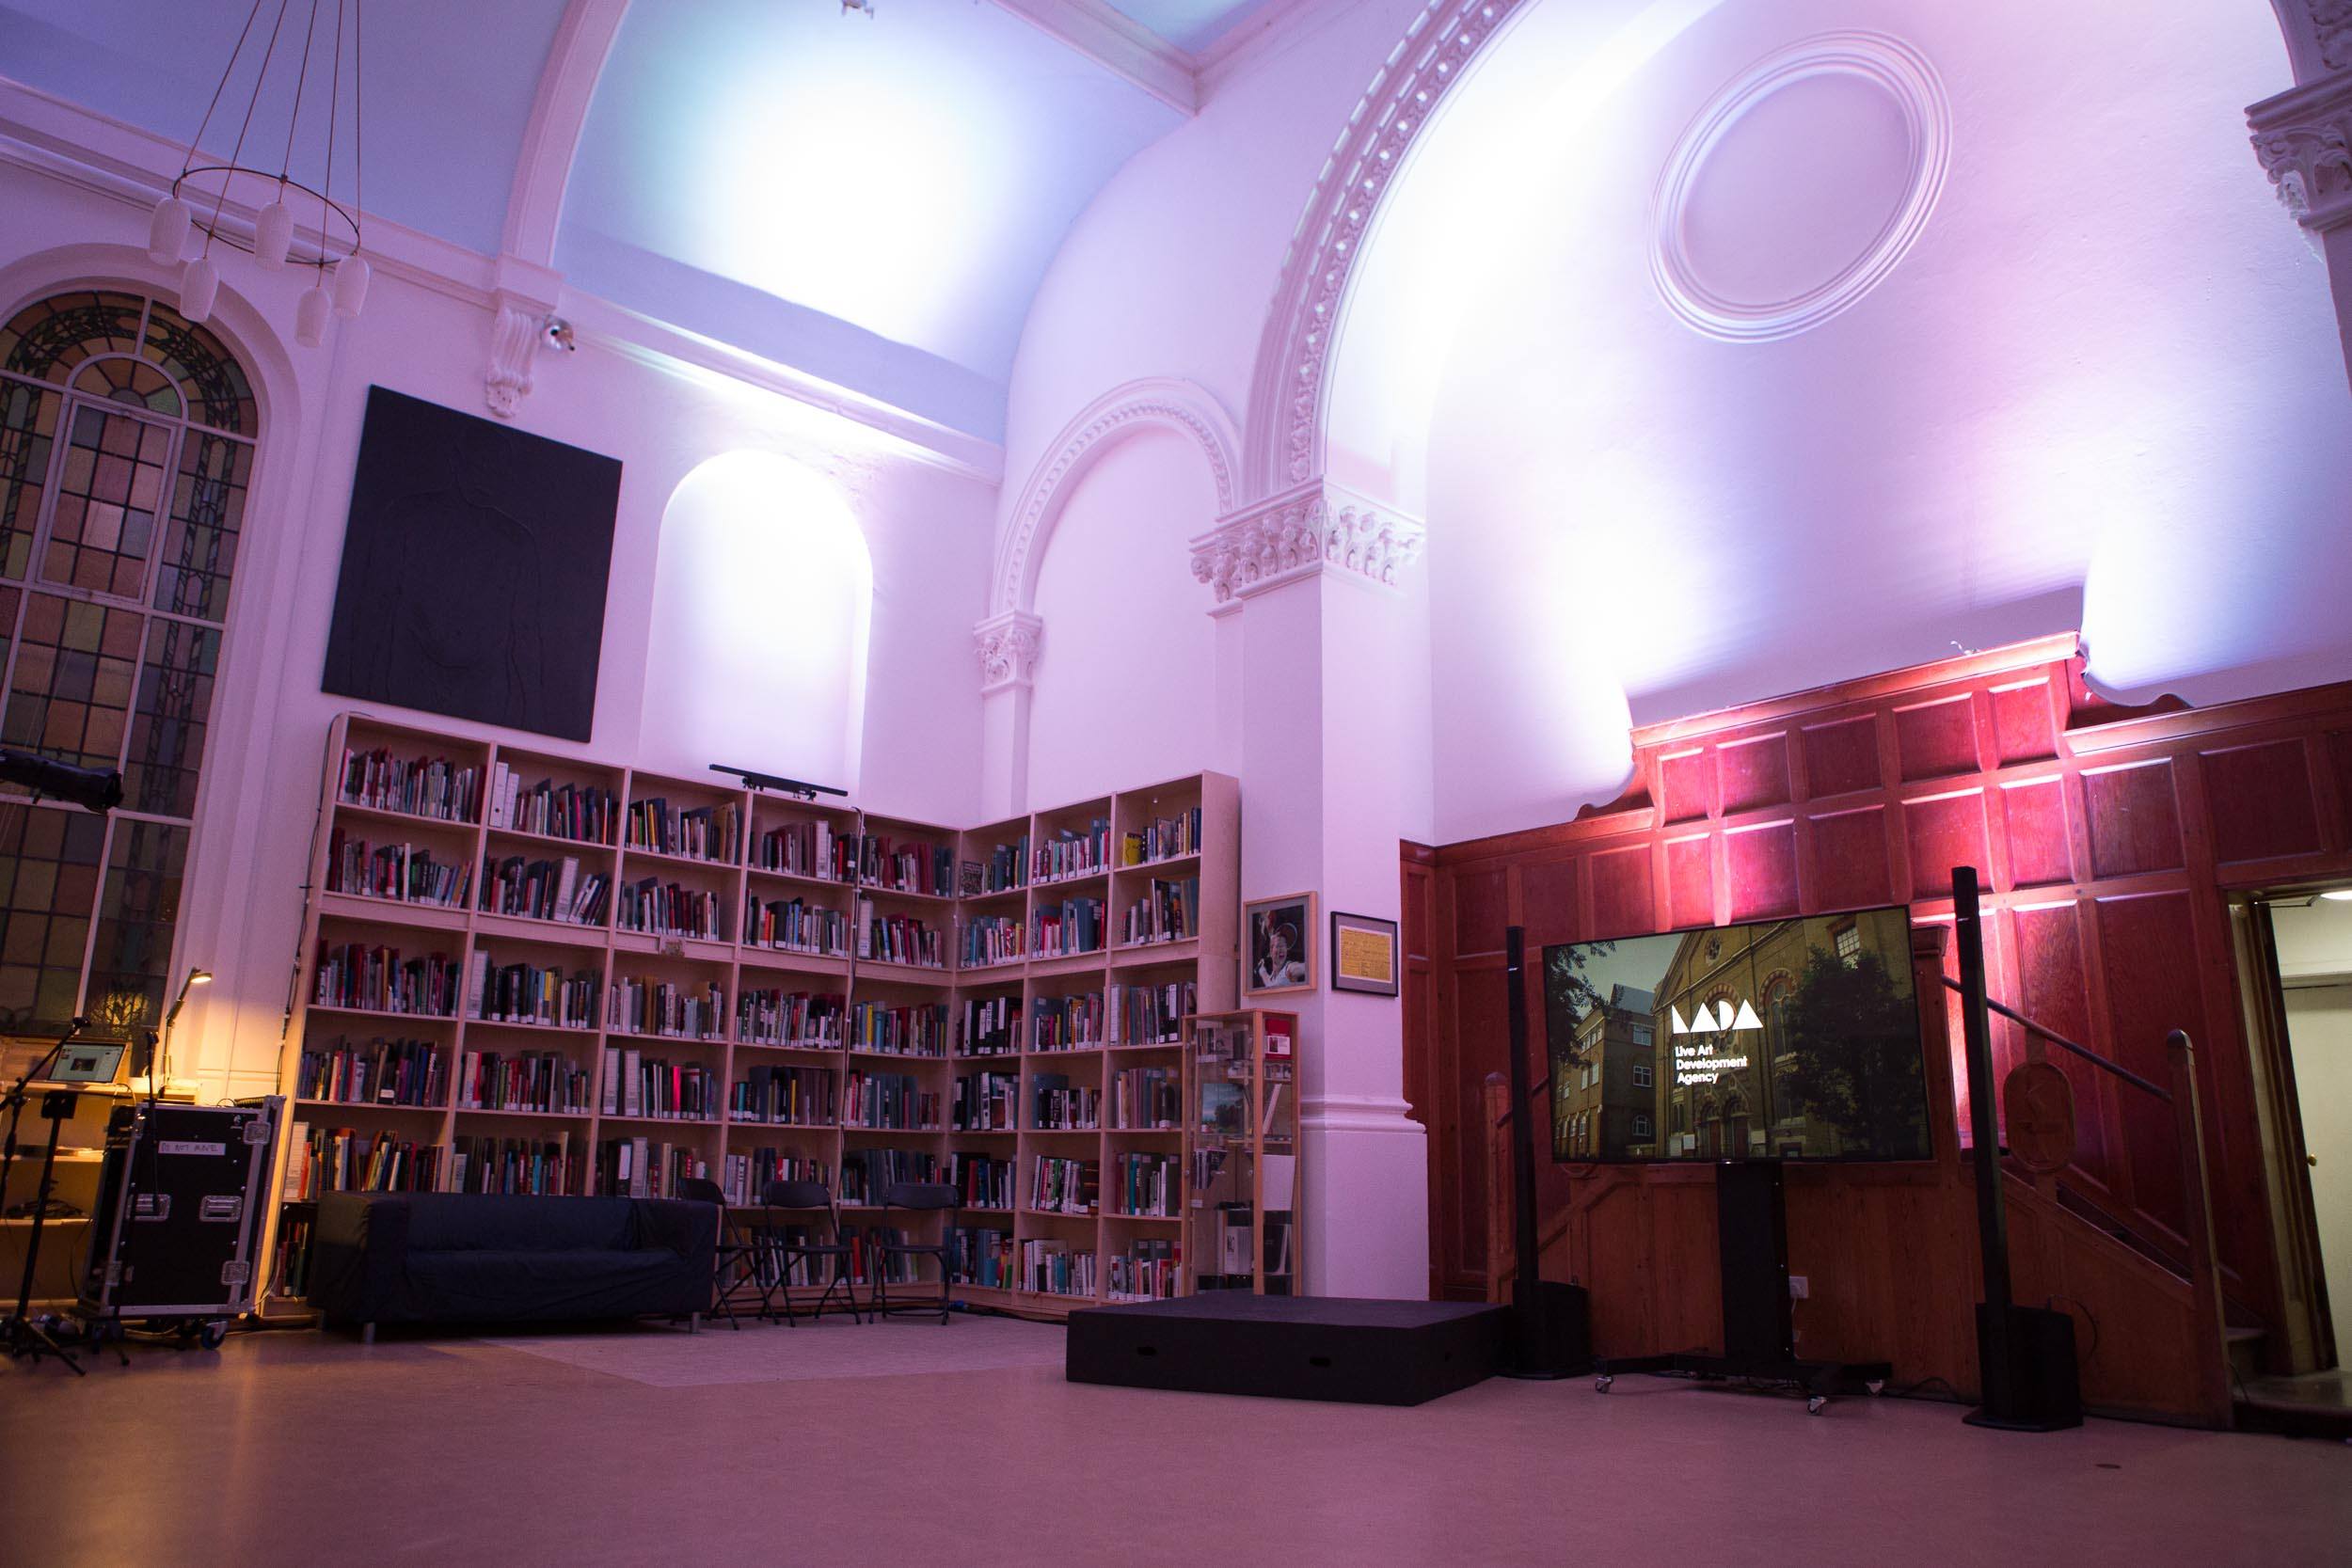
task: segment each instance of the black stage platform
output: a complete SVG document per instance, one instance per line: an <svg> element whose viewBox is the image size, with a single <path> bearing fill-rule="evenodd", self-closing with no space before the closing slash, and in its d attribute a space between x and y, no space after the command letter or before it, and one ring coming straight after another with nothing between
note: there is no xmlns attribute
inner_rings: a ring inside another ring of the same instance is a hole
<svg viewBox="0 0 2352 1568"><path fill-rule="evenodd" d="M1419 1404L1482 1381L1498 1371L1505 1345L1505 1309L1488 1305L1352 1298L1283 1297L1215 1291L1185 1298L1077 1310L1069 1315L1066 1371L1069 1381L1152 1388L1396 1405Z"/></svg>

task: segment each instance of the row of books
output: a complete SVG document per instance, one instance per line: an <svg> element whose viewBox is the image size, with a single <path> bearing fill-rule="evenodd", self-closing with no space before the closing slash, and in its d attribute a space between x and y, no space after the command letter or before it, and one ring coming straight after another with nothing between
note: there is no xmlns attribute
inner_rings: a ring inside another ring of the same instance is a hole
<svg viewBox="0 0 2352 1568"><path fill-rule="evenodd" d="M1180 941L1199 936L1200 883L1198 878L1172 880L1154 878L1150 880L1146 893L1126 910L1121 941L1129 945Z"/></svg>
<svg viewBox="0 0 2352 1568"><path fill-rule="evenodd" d="M605 923L612 880L604 872L591 872L583 877L577 857L529 859L513 855L490 863L482 887L481 908L486 912L514 917L548 920L569 925L602 927Z"/></svg>
<svg viewBox="0 0 2352 1568"><path fill-rule="evenodd" d="M1181 1215L1182 1173L1178 1157L1172 1154L1129 1152L1117 1155L1113 1166L1114 1195L1112 1212L1136 1216L1172 1218Z"/></svg>
<svg viewBox="0 0 2352 1568"><path fill-rule="evenodd" d="M381 844L372 848L368 841L337 828L331 832L326 877L326 890L338 894L450 909L465 909L471 895L471 861L462 863L436 859L428 847L405 844Z"/></svg>
<svg viewBox="0 0 2352 1568"><path fill-rule="evenodd" d="M822 994L771 989L744 990L738 999L738 1038L740 1042L783 1047L839 1048L847 998L839 993Z"/></svg>
<svg viewBox="0 0 2352 1568"><path fill-rule="evenodd" d="M747 1152L728 1152L723 1158L719 1181L728 1206L747 1207L758 1204L769 1183L786 1180L813 1180L831 1186L834 1176L830 1164L768 1147L760 1147Z"/></svg>
<svg viewBox="0 0 2352 1568"><path fill-rule="evenodd" d="M951 1098L951 1126L960 1132L1010 1132L1018 1130L1019 1079L1014 1073L984 1071L956 1078Z"/></svg>
<svg viewBox="0 0 2352 1568"><path fill-rule="evenodd" d="M934 1183L940 1181L941 1166L937 1155L907 1149L868 1148L848 1150L842 1155L839 1200L842 1204L876 1207L882 1206L890 1188L897 1183Z"/></svg>
<svg viewBox="0 0 2352 1568"><path fill-rule="evenodd" d="M986 861L980 863L980 892L992 894L1014 890L1026 886L1029 859L1029 839L1025 833L1012 843L996 845L992 848Z"/></svg>
<svg viewBox="0 0 2352 1568"><path fill-rule="evenodd" d="M1106 1009L1104 997L1097 993L1038 999L1033 1015L1033 1049L1041 1052L1074 1050L1102 1044Z"/></svg>
<svg viewBox="0 0 2352 1568"><path fill-rule="evenodd" d="M313 1001L322 1006L424 1016L452 1017L455 1015L458 988L458 966L439 952L405 960L397 949L380 944L322 942L316 974Z"/></svg>
<svg viewBox="0 0 2352 1568"><path fill-rule="evenodd" d="M945 952L936 927L912 916L881 914L869 899L860 899L857 958L936 969L945 968Z"/></svg>
<svg viewBox="0 0 2352 1568"><path fill-rule="evenodd" d="M1014 1161L958 1150L950 1155L948 1182L957 1188L962 1206L967 1209L1008 1212L1014 1207Z"/></svg>
<svg viewBox="0 0 2352 1568"><path fill-rule="evenodd" d="M1020 1276L1017 1271L1015 1244L1009 1231L978 1226L951 1228L947 1236L951 1281L956 1284L1007 1291L1018 1288Z"/></svg>
<svg viewBox="0 0 2352 1568"><path fill-rule="evenodd" d="M457 1102L461 1109L586 1115L592 1102L591 1073L564 1054L554 1051L513 1053L477 1052L462 1052L457 1078Z"/></svg>
<svg viewBox="0 0 2352 1568"><path fill-rule="evenodd" d="M723 1037L725 1017L725 1001L722 988L714 980L697 986L640 978L618 978L612 985L608 1009L608 1028L615 1032L665 1037L713 1040Z"/></svg>
<svg viewBox="0 0 2352 1568"><path fill-rule="evenodd" d="M1134 1241L1124 1252L1114 1254L1109 1261L1107 1277L1108 1296L1114 1300L1169 1300L1182 1292L1182 1261L1180 1245L1171 1239L1152 1238Z"/></svg>
<svg viewBox="0 0 2352 1568"><path fill-rule="evenodd" d="M617 912L618 928L638 933L711 941L722 941L722 901L718 893L650 878L620 887Z"/></svg>
<svg viewBox="0 0 2352 1568"><path fill-rule="evenodd" d="M1020 1030L1023 1004L1018 995L964 999L957 1053L967 1056L1015 1055L1021 1051Z"/></svg>
<svg viewBox="0 0 2352 1568"><path fill-rule="evenodd" d="M370 1133L349 1127L315 1127L298 1120L292 1126L285 1195L289 1200L314 1200L323 1193L339 1191L424 1192L440 1191L448 1147L389 1131Z"/></svg>
<svg viewBox="0 0 2352 1568"><path fill-rule="evenodd" d="M376 1104L430 1107L447 1104L446 1054L437 1043L416 1039L387 1039L380 1037L359 1045L340 1037L321 1049L305 1049L300 1055L296 1091L298 1098L355 1104Z"/></svg>
<svg viewBox="0 0 2352 1568"><path fill-rule="evenodd" d="M762 833L755 847L754 864L760 869L834 881L850 880L855 874L855 844L835 834L828 821L815 820L780 825Z"/></svg>
<svg viewBox="0 0 2352 1568"><path fill-rule="evenodd" d="M981 916L964 923L961 935L959 961L961 967L969 969L1016 961L1025 954L1025 928L1017 919L1007 916Z"/></svg>
<svg viewBox="0 0 2352 1568"><path fill-rule="evenodd" d="M516 962L492 968L493 955L485 949L478 949L473 955L468 1017L486 1022L591 1030L596 1027L596 999L601 981L598 973L585 969L567 974L560 968Z"/></svg>
<svg viewBox="0 0 2352 1568"><path fill-rule="evenodd" d="M1059 1240L1039 1239L1022 1243L1023 1288L1032 1292L1066 1296L1092 1297L1097 1294L1096 1253L1091 1249L1075 1250Z"/></svg>
<svg viewBox="0 0 2352 1568"><path fill-rule="evenodd" d="M637 1049L608 1045L604 1052L601 1106L603 1115L683 1120L716 1120L719 1116L721 1086L717 1070L702 1064L644 1057Z"/></svg>
<svg viewBox="0 0 2352 1568"><path fill-rule="evenodd" d="M1177 1069L1145 1066L1118 1071L1111 1080L1112 1128L1125 1130L1173 1129L1182 1125L1182 1086Z"/></svg>
<svg viewBox="0 0 2352 1568"><path fill-rule="evenodd" d="M843 1090L841 1124L845 1127L899 1131L943 1131L941 1094L922 1088L911 1075L853 1070L847 1073Z"/></svg>
<svg viewBox="0 0 2352 1568"><path fill-rule="evenodd" d="M618 794L599 787L571 784L557 784L547 777L526 790L518 775L502 761L493 764L489 800L489 827L601 846L611 846L619 804Z"/></svg>
<svg viewBox="0 0 2352 1568"><path fill-rule="evenodd" d="M1112 1043L1129 1045L1176 1043L1181 1039L1182 1020L1198 1010L1198 984L1188 980L1144 986L1111 986L1106 1002L1116 1033Z"/></svg>
<svg viewBox="0 0 2352 1568"><path fill-rule="evenodd" d="M1065 899L1059 905L1040 907L1032 911L1031 949L1038 958L1072 956L1103 951L1104 931L1102 900L1092 898Z"/></svg>
<svg viewBox="0 0 2352 1568"><path fill-rule="evenodd" d="M1077 1215L1094 1214L1099 1199L1099 1166L1096 1162L1041 1155L1033 1161L1029 1205L1032 1210Z"/></svg>
<svg viewBox="0 0 2352 1568"><path fill-rule="evenodd" d="M1121 863L1135 866L1198 853L1201 847L1202 808L1196 806L1168 817L1157 817L1141 829L1124 833L1121 842Z"/></svg>
<svg viewBox="0 0 2352 1568"><path fill-rule="evenodd" d="M954 854L946 845L921 842L896 842L888 835L868 833L859 838L858 879L867 885L894 892L949 897L956 893Z"/></svg>
<svg viewBox="0 0 2352 1568"><path fill-rule="evenodd" d="M1037 1073L1032 1077L1032 1129L1047 1131L1087 1131L1099 1129L1102 1095L1099 1088L1088 1085L1073 1085L1066 1075L1056 1073Z"/></svg>
<svg viewBox="0 0 2352 1568"><path fill-rule="evenodd" d="M1109 822L1104 818L1094 818L1083 832L1065 828L1032 848L1029 879L1032 885L1097 875L1107 868L1109 850Z"/></svg>
<svg viewBox="0 0 2352 1568"><path fill-rule="evenodd" d="M347 803L446 821L476 822L482 774L477 767L457 765L443 757L413 758L398 755L384 748L358 750L346 746L342 757L339 798Z"/></svg>
<svg viewBox="0 0 2352 1568"><path fill-rule="evenodd" d="M731 1122L760 1122L808 1127L831 1127L838 1116L834 1076L830 1069L755 1065L733 1085L727 1109Z"/></svg>
<svg viewBox="0 0 2352 1568"><path fill-rule="evenodd" d="M935 1058L946 1055L948 1048L947 1006L944 1004L890 1006L876 1003L858 1003L852 1012L849 1045L853 1051Z"/></svg>
<svg viewBox="0 0 2352 1568"><path fill-rule="evenodd" d="M596 1190L600 1195L662 1198L679 1196L678 1183L685 1180L709 1180L709 1166L699 1151L691 1147L642 1135L604 1139L596 1152Z"/></svg>
<svg viewBox="0 0 2352 1568"><path fill-rule="evenodd" d="M576 1166L568 1130L545 1138L476 1136L457 1138L452 1155L451 1190L464 1193L539 1196L580 1196L585 1172Z"/></svg>
<svg viewBox="0 0 2352 1568"><path fill-rule="evenodd" d="M741 823L739 807L732 802L675 810L664 797L652 797L631 802L626 816L628 847L722 863L732 863L738 859Z"/></svg>
<svg viewBox="0 0 2352 1568"><path fill-rule="evenodd" d="M749 944L823 957L848 957L850 921L844 912L810 903L803 898L763 901L755 891L749 895L744 939Z"/></svg>

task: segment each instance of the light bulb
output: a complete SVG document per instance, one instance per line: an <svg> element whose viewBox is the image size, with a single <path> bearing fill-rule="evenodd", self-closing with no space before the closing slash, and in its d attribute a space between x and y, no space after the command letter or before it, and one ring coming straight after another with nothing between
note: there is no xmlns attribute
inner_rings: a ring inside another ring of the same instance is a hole
<svg viewBox="0 0 2352 1568"><path fill-rule="evenodd" d="M329 295L323 284L315 283L299 297L296 318L296 338L300 346L316 347L322 344L330 311Z"/></svg>
<svg viewBox="0 0 2352 1568"><path fill-rule="evenodd" d="M256 218L254 244L254 256L264 269L274 271L282 268L289 255L293 230L293 215L281 198L272 201L261 210Z"/></svg>
<svg viewBox="0 0 2352 1568"><path fill-rule="evenodd" d="M171 265L179 261L191 228L192 214L188 204L175 196L167 195L157 203L152 213L148 250L151 261L160 265Z"/></svg>
<svg viewBox="0 0 2352 1568"><path fill-rule="evenodd" d="M371 268L365 258L355 253L337 263L333 269L331 288L335 313L347 319L357 317L363 308L371 277Z"/></svg>
<svg viewBox="0 0 2352 1568"><path fill-rule="evenodd" d="M219 282L217 268L206 256L199 256L189 261L183 271L180 293L180 311L191 324L200 324L209 318L215 303Z"/></svg>

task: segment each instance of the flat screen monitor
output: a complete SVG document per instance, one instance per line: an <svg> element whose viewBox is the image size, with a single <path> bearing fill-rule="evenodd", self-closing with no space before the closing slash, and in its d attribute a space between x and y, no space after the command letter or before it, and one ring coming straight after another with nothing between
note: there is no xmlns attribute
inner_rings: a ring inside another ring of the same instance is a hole
<svg viewBox="0 0 2352 1568"><path fill-rule="evenodd" d="M1911 960L1909 911L1900 906L1549 946L1543 956L1554 1158L1562 1163L1754 1160L1901 1162L1931 1158L1925 1070Z"/></svg>
<svg viewBox="0 0 2352 1568"><path fill-rule="evenodd" d="M123 1043L73 1042L63 1046L48 1076L53 1083L111 1083L118 1072L126 1049Z"/></svg>

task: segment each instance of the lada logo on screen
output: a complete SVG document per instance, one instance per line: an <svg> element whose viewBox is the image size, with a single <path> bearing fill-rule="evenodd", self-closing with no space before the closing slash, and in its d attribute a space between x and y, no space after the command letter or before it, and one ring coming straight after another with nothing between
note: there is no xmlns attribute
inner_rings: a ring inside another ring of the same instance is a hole
<svg viewBox="0 0 2352 1568"><path fill-rule="evenodd" d="M1715 1002L1712 1008L1703 1003L1687 1021L1678 1007L1670 1006L1671 1033L1675 1035L1712 1032L1736 1032L1763 1029L1764 1025L1749 1003L1742 1000L1735 1012L1729 999Z"/></svg>

